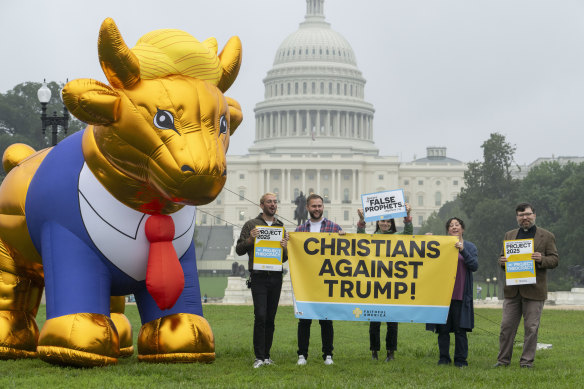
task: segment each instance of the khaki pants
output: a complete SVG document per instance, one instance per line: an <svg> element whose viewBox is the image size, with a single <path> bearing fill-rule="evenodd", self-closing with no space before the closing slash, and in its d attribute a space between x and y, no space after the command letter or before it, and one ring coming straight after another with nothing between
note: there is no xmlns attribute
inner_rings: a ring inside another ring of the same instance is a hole
<svg viewBox="0 0 584 389"><path fill-rule="evenodd" d="M505 298L503 305L502 319L499 339L500 349L497 359L499 363L506 365L510 365L513 349L513 345L520 320L523 316L524 324L524 339L523 352L520 361L520 366L532 366L535 356L537 344L537 338L541 315L544 305L544 301L525 299L518 293L514 298Z"/></svg>

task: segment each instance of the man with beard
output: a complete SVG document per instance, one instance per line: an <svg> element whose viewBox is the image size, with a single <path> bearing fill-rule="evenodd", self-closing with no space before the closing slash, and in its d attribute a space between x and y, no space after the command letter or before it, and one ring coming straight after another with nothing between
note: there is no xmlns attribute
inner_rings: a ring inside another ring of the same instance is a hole
<svg viewBox="0 0 584 389"><path fill-rule="evenodd" d="M313 193L307 197L306 205L310 218L307 222L297 227L295 232L314 232L337 233L344 235L345 233L339 225L323 217L324 206L322 197ZM311 319L299 319L298 328L298 365L306 365L307 361L310 335ZM321 331L321 335L323 358L325 365L332 365L333 337L334 337L333 324L331 320L319 320Z"/></svg>
<svg viewBox="0 0 584 389"><path fill-rule="evenodd" d="M254 306L254 322L253 341L255 357L253 367L258 368L264 365L273 365L274 361L270 357L270 351L272 344L275 326L274 322L280 297L282 282L282 271L258 270L253 270L254 248L255 239L259 234L258 226L284 227L283 222L275 217L277 210L277 199L275 194L267 192L260 199L260 207L263 211L257 217L246 222L243 227L236 245L236 251L238 255L248 254L248 269L251 275L251 289ZM286 232L281 242L283 249L282 262L287 262L287 249L288 233Z"/></svg>
<svg viewBox="0 0 584 389"><path fill-rule="evenodd" d="M517 221L520 228L509 231L505 234L504 240L534 239L534 251L531 257L535 262L536 278L536 284L505 286L502 318L499 341L500 347L497 362L494 367L504 367L510 365L514 341L519 323L523 315L524 322L524 340L523 351L520 361L520 367L529 368L533 367L537 343L538 330L544 302L547 298L547 291L546 270L556 268L559 260L554 235L550 232L535 225L536 215L535 210L530 203L521 203L516 208ZM506 258L503 251L499 259L500 266L505 269Z"/></svg>

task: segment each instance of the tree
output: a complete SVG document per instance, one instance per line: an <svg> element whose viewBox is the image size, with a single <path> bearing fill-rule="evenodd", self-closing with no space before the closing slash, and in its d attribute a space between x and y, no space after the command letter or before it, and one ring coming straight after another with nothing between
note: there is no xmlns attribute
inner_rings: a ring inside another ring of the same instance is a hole
<svg viewBox="0 0 584 389"><path fill-rule="evenodd" d="M515 223L513 216L520 181L512 178L511 169L514 159L515 146L507 142L505 136L497 133L492 133L489 139L482 144L483 154L483 162L475 161L468 164L468 168L464 175L465 187L459 196L462 204L462 208L469 218L465 231L465 238L476 244L479 251L479 260L480 265L477 274L485 278L491 277L499 273L497 262L502 246L502 237L504 232L514 227Z"/></svg>
<svg viewBox="0 0 584 389"><path fill-rule="evenodd" d="M460 197L462 201L465 212L472 218L476 204L480 203L484 199L514 199L519 182L511 176L511 169L514 159L514 154L516 147L507 142L505 136L497 133L492 133L489 139L482 144L483 154L483 162L476 161L469 163L464 175L465 184L465 188L462 189Z"/></svg>
<svg viewBox="0 0 584 389"><path fill-rule="evenodd" d="M420 234L431 233L437 235L446 235L445 226L447 221L452 217L458 217L464 221L467 228L469 227L468 223L466 222L468 218L466 214L462 209L462 204L459 198L445 203L438 211L430 215L418 232Z"/></svg>
<svg viewBox="0 0 584 389"><path fill-rule="evenodd" d="M3 155L5 149L10 145L14 143L25 143L38 150L48 146L51 134L47 133L43 139L41 132L41 123L40 119L41 111L41 105L38 100L37 93L42 84L35 82L26 82L20 84L3 94L0 94L0 151ZM47 84L52 93L51 99L47 106L47 114L50 115L56 110L57 115L62 115L62 109L63 105L60 99L60 91L64 85L55 82L51 82ZM84 128L86 125L71 115L68 134L73 133ZM59 139L63 138L62 128L59 128Z"/></svg>
<svg viewBox="0 0 584 389"><path fill-rule="evenodd" d="M537 215L536 224L554 233L556 237L556 242L560 256L559 266L548 274L548 286L550 290L567 290L576 285L584 283L581 273L581 256L584 249L584 227L575 221L584 216L584 210L579 206L581 195L584 190L584 164L569 163L562 166L556 161L543 163L531 169L527 175L522 181L518 194L518 199L532 204Z"/></svg>

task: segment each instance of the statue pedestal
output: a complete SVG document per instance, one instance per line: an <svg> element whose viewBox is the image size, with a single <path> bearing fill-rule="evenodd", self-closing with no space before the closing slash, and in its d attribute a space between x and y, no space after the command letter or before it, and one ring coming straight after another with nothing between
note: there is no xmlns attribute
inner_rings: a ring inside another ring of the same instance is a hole
<svg viewBox="0 0 584 389"><path fill-rule="evenodd" d="M282 288L279 303L279 305L293 305L293 294L290 273L289 270L283 278Z"/></svg>
<svg viewBox="0 0 584 389"><path fill-rule="evenodd" d="M584 288L572 288L570 292L566 291L548 292L548 298L546 302L551 304L560 305L584 305Z"/></svg>
<svg viewBox="0 0 584 389"><path fill-rule="evenodd" d="M251 293L251 290L247 288L246 283L246 279L238 276L228 276L228 282L222 302L226 304L241 304L252 305L253 301Z"/></svg>
<svg viewBox="0 0 584 389"><path fill-rule="evenodd" d="M253 305L253 299L251 294L251 290L246 287L246 278L242 278L238 276L228 276L228 281L224 296L221 303L230 304L234 304ZM284 276L282 286L279 305L293 305L293 296L291 280L289 270ZM287 267L286 263L284 266Z"/></svg>

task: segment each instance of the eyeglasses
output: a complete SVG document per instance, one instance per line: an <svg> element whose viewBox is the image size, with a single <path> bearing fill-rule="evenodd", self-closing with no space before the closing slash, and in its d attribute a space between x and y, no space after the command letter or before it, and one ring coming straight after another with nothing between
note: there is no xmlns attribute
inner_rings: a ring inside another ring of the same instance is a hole
<svg viewBox="0 0 584 389"><path fill-rule="evenodd" d="M532 212L524 212L526 213L521 213L517 214L517 216L518 218L529 217L535 213Z"/></svg>

